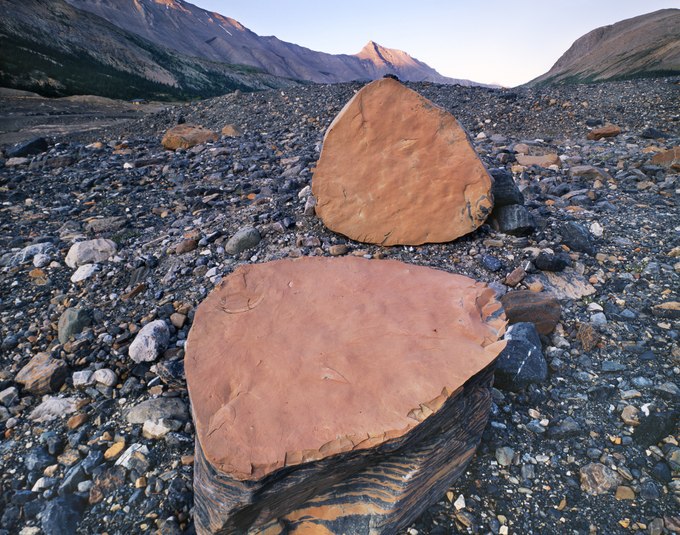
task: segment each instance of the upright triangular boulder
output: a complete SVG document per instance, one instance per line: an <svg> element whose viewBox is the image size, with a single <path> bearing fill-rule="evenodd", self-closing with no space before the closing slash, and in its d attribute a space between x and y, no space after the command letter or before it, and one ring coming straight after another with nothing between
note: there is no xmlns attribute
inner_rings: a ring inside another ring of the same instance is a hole
<svg viewBox="0 0 680 535"><path fill-rule="evenodd" d="M452 115L394 79L386 78L371 83L360 90L345 106L331 124L325 136L322 150L312 181L312 189L317 201L316 213L328 228L358 241L388 245L450 241L473 231L483 223L492 209L491 178L470 143L464 130Z"/></svg>

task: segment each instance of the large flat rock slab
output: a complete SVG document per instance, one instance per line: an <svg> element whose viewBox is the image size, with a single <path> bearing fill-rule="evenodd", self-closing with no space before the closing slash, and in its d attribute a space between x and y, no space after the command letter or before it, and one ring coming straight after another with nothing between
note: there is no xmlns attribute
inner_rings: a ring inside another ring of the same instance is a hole
<svg viewBox="0 0 680 535"><path fill-rule="evenodd" d="M450 241L473 231L483 223L492 209L491 178L469 141L465 132L454 117L425 98L394 80L388 78L369 83L350 100L328 128L312 182L312 189L317 201L316 212L328 228L358 241L387 245Z"/></svg>
<svg viewBox="0 0 680 535"><path fill-rule="evenodd" d="M333 487L358 472L378 464L388 452L400 447L406 470L419 470L438 458L405 447L414 440L427 451L442 438L428 433L423 425L449 404L465 406L464 385L487 369L484 390L490 388L489 368L506 342L498 342L506 321L491 289L466 277L389 260L381 261L347 257L291 259L238 267L199 306L188 338L185 365L197 436L197 454L204 462L201 474L195 477L196 501L204 509L199 521L207 533L223 528L244 504L271 509L268 517L259 518L249 527L264 525L290 513L317 493L330 493L340 499ZM293 473L314 475L313 493L298 496L285 490L294 482L280 483ZM458 433L470 433L466 426L472 417L486 421L489 408L482 404L478 413L448 415ZM212 506L212 494L226 487L242 497ZM263 486L271 485L280 507L258 502ZM462 448L468 461L477 443L473 439ZM320 472L329 462L335 468L322 477ZM399 502L405 494L400 490L394 499ZM340 485L344 493L358 490ZM379 510L369 506L369 517ZM457 465L462 459L448 459Z"/></svg>

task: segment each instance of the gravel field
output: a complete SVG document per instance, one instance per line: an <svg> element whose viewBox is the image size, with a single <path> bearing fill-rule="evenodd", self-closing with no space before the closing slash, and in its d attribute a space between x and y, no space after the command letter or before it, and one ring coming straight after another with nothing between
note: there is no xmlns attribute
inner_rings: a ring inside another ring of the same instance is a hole
<svg viewBox="0 0 680 535"><path fill-rule="evenodd" d="M680 328L680 268L679 163L652 163L653 156L680 144L680 82L674 78L564 87L493 89L414 83L406 84L457 116L489 170L511 172L531 219L531 228L511 234L492 221L452 243L386 247L356 243L326 229L310 207L308 190L326 127L362 84L310 85L278 91L228 95L204 101L162 107L155 113L95 130L49 137L46 152L12 158L7 145L0 169L0 533L68 533L77 524L79 533L191 533L194 435L183 369L184 344L197 306L223 277L240 264L311 255L351 255L393 259L462 274L491 284L500 296L511 290L543 288L557 298L560 317L554 332L542 336L539 351L547 363L548 378L518 377L495 388L492 414L481 444L465 475L402 534L492 533L499 534L680 533ZM237 125L243 134L172 153L161 146L162 133L181 121L220 131L227 124ZM150 336L159 353L151 362L133 358L132 344L143 326L157 319L166 326ZM74 241L104 238L94 256L70 251ZM618 126L622 133L598 140L586 139L589 132L608 123ZM524 154L539 158L528 166Z"/></svg>

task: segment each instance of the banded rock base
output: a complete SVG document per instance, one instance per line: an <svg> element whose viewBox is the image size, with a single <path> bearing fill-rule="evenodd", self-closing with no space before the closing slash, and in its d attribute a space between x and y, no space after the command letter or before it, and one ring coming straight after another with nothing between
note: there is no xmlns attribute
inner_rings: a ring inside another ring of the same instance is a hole
<svg viewBox="0 0 680 535"><path fill-rule="evenodd" d="M403 436L374 448L348 452L317 461L282 469L257 481L241 481L230 478L214 468L206 459L198 439L196 445L194 484L195 501L194 518L197 534L220 533L228 534L261 533L268 535L291 534L391 534L413 522L427 507L440 498L465 469L471 460L486 425L491 404L491 388L493 380L493 364L470 379L447 400L440 410Z"/></svg>

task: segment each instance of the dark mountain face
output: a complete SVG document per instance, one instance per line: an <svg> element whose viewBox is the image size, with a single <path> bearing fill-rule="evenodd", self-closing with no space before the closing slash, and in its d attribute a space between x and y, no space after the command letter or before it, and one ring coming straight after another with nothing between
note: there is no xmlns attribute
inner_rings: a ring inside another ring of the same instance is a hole
<svg viewBox="0 0 680 535"><path fill-rule="evenodd" d="M95 15L75 8L62 0L0 0L0 8L4 14L0 21L0 85L34 91L49 96L90 93L117 98L151 97L156 98L186 98L221 94L236 89L249 90L288 86L295 82L272 76L249 66L234 65L190 57L159 45L118 27Z"/></svg>
<svg viewBox="0 0 680 535"><path fill-rule="evenodd" d="M322 83L329 83L375 79L391 72L404 80L473 85L472 82L444 77L427 65L404 52L383 47L371 41L356 55L335 55L315 51L271 37L260 37L235 20L217 13L207 11L182 0L66 0L75 7L94 13L115 25L155 43L178 51L188 55L220 62L249 65L276 76Z"/></svg>
<svg viewBox="0 0 680 535"><path fill-rule="evenodd" d="M680 74L680 9L664 9L593 30L575 41L572 45L547 73L531 81L528 85L552 83L596 82L612 80Z"/></svg>

